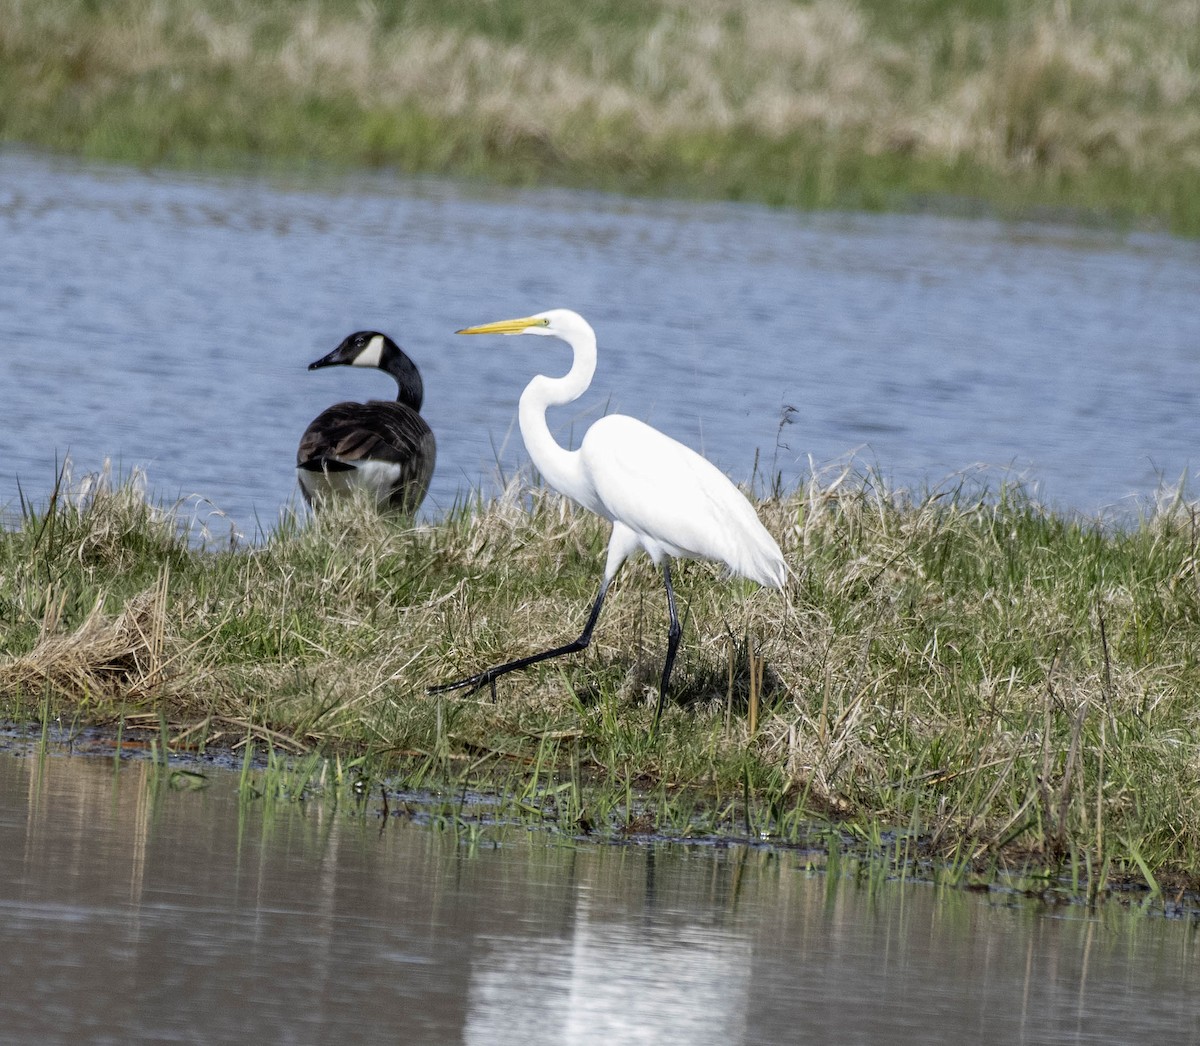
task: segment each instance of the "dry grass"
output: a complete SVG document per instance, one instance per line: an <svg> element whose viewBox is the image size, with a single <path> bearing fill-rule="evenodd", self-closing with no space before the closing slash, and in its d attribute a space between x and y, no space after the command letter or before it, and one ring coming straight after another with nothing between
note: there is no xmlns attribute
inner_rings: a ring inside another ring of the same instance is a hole
<svg viewBox="0 0 1200 1046"><path fill-rule="evenodd" d="M69 633L59 627L66 596L61 596L49 605L36 644L28 654L11 658L0 665L0 691L39 694L50 692L85 707L90 703L106 704L118 701L137 705L161 699L169 694L172 660L167 651L165 609L168 576L165 571L153 589L132 598L126 607L114 618L103 613L103 598L99 598L81 624Z"/></svg>
<svg viewBox="0 0 1200 1046"><path fill-rule="evenodd" d="M1164 36L1164 27L1198 24L1200 7L1191 0L1156 5L1153 21L1124 4L1097 2L1035 10L1008 25L951 16L940 38L900 42L878 29L868 10L842 0L823 0L803 5L774 0L751 3L664 4L644 31L547 39L534 31L513 42L473 29L425 24L417 14L383 26L379 7L362 7L351 17L341 6L308 4L283 28L279 45L263 50L255 41L278 29L275 12L257 5L236 5L219 17L214 11L196 10L185 30L213 67L253 65L259 75L288 84L299 96L331 96L348 90L366 111L416 106L443 116L496 124L508 133L570 140L572 128L611 121L653 135L746 128L774 138L817 129L823 135L852 134L878 152L899 150L1006 166L1084 166L1107 155L1141 165L1165 148L1200 169L1200 72L1191 53L1197 43L1178 31ZM153 16L108 24L93 48L104 65L120 66L134 43L135 75L161 68L174 54L165 19Z"/></svg>

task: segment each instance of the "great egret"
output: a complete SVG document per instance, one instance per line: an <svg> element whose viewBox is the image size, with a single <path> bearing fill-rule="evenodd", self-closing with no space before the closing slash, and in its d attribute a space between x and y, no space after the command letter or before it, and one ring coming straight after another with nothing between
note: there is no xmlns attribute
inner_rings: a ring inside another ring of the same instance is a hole
<svg viewBox="0 0 1200 1046"><path fill-rule="evenodd" d="M390 374L398 384L397 401L340 402L321 413L307 428L297 450L297 474L306 502L314 506L330 497L349 495L360 488L370 493L379 506L413 514L424 499L435 464L436 442L430 427L419 413L423 400L423 383L416 365L392 339L377 331L360 331L348 336L331 353L309 365L309 370L338 365L378 368Z"/></svg>
<svg viewBox="0 0 1200 1046"><path fill-rule="evenodd" d="M671 581L669 559L676 556L722 562L733 572L774 588L782 588L788 572L782 553L746 498L724 474L698 453L635 418L609 414L590 426L577 451L566 450L555 441L546 423L546 408L574 402L589 386L596 367L596 336L591 326L572 310L555 309L527 317L466 328L459 334L556 335L573 349L573 364L565 377L534 376L519 399L519 424L530 458L550 486L613 523L603 579L583 632L571 643L495 666L460 680L431 688L435 692L492 685L502 675L588 646L611 582L624 559L642 548L663 571L669 616L668 643L654 719L656 726L663 709L681 633Z"/></svg>

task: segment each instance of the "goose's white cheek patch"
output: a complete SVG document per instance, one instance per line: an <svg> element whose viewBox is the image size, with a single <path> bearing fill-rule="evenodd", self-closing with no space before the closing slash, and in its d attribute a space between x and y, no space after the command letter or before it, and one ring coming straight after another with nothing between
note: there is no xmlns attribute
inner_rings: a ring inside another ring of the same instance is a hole
<svg viewBox="0 0 1200 1046"><path fill-rule="evenodd" d="M383 345L383 338L377 335L370 340L365 348L353 361L352 366L377 368L381 361Z"/></svg>

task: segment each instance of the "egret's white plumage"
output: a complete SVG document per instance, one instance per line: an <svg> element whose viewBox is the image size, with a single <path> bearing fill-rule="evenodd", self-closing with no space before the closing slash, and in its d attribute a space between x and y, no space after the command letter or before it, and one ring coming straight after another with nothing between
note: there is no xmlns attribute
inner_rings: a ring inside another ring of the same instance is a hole
<svg viewBox="0 0 1200 1046"><path fill-rule="evenodd" d="M745 497L713 464L689 448L636 419L618 414L601 419L589 429L578 452L588 492L594 496L594 505L579 497L580 503L631 532L634 545L645 549L657 566L667 557L716 560L727 565L733 572L772 587L782 587L787 572L780 550ZM620 562L608 562L608 573L614 573Z"/></svg>
<svg viewBox="0 0 1200 1046"><path fill-rule="evenodd" d="M671 622L655 720L662 711L680 632L670 580L669 559L675 557L714 560L725 564L731 571L777 589L785 584L787 569L782 553L746 498L720 470L696 452L635 418L611 414L592 424L575 452L559 446L546 422L546 409L575 401L589 386L596 367L596 336L590 325L574 311L557 309L527 317L468 328L458 333L538 334L558 337L572 346L574 363L567 374L556 379L540 374L529 383L520 398L519 425L531 459L550 486L613 523L602 585L584 632L571 644L501 665L435 690L492 684L497 675L587 646L608 587L625 558L642 548L664 572Z"/></svg>

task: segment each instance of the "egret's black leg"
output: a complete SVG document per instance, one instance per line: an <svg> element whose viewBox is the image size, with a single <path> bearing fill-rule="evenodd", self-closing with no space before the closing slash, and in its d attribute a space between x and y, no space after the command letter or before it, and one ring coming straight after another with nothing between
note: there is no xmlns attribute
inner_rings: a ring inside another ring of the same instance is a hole
<svg viewBox="0 0 1200 1046"><path fill-rule="evenodd" d="M677 615L675 600L670 578L669 562L664 562L663 570L670 621L666 656L660 686L660 692L652 727L656 729L664 707L674 662L682 631Z"/></svg>
<svg viewBox="0 0 1200 1046"><path fill-rule="evenodd" d="M603 605L611 579L606 579L602 584L583 631L574 641L550 650L516 659L454 682L430 687L428 693L437 693L464 688L472 692L485 685L492 687L492 696L495 701L495 678L509 672L525 668L536 663L581 650L588 646Z"/></svg>

